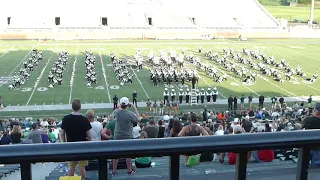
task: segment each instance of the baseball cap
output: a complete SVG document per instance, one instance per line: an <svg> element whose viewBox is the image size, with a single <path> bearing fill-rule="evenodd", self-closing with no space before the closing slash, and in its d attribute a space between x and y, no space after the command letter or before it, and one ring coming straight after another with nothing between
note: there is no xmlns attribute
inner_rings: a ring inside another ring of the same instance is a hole
<svg viewBox="0 0 320 180"><path fill-rule="evenodd" d="M163 120L166 121L167 121L171 118L167 115L165 115L164 117L163 115Z"/></svg>
<svg viewBox="0 0 320 180"><path fill-rule="evenodd" d="M319 112L320 112L320 102L317 102L315 106L315 110Z"/></svg>
<svg viewBox="0 0 320 180"><path fill-rule="evenodd" d="M129 99L126 97L122 97L120 100L120 104L124 105L128 105L129 103Z"/></svg>
<svg viewBox="0 0 320 180"><path fill-rule="evenodd" d="M239 121L238 117L237 119L236 117L234 120L234 123L238 123Z"/></svg>

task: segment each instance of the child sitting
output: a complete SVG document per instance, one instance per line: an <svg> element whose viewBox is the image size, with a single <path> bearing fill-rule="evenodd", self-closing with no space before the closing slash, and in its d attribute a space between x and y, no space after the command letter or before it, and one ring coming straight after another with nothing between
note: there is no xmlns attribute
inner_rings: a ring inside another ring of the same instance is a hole
<svg viewBox="0 0 320 180"><path fill-rule="evenodd" d="M147 168L151 166L151 157L140 157L135 159L135 164L136 168ZM147 139L147 133L144 131L143 130L140 134L140 139Z"/></svg>

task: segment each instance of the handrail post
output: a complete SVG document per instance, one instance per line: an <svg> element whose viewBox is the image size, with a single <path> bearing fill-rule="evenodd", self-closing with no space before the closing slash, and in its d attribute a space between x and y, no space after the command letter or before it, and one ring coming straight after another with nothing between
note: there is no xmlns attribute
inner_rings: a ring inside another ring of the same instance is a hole
<svg viewBox="0 0 320 180"><path fill-rule="evenodd" d="M298 160L297 168L296 179L299 180L307 180L308 178L308 172L310 157L311 152L311 148L309 147L304 147L299 149Z"/></svg>
<svg viewBox="0 0 320 180"><path fill-rule="evenodd" d="M99 158L98 161L98 170L99 180L106 180L108 179L108 175L107 162L107 158Z"/></svg>
<svg viewBox="0 0 320 180"><path fill-rule="evenodd" d="M29 162L22 162L20 163L21 175L21 180L32 180L32 174L31 163Z"/></svg>
<svg viewBox="0 0 320 180"><path fill-rule="evenodd" d="M241 153L237 153L236 166L236 180L246 180L247 160L248 162L248 152L239 152Z"/></svg>
<svg viewBox="0 0 320 180"><path fill-rule="evenodd" d="M178 154L174 154L170 156L170 163L169 170L170 176L170 180L179 180L180 168L180 155Z"/></svg>

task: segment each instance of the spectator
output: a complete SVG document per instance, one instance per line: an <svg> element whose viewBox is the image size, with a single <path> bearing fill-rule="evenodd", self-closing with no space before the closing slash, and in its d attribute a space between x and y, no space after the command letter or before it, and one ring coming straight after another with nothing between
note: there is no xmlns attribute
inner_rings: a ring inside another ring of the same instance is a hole
<svg viewBox="0 0 320 180"><path fill-rule="evenodd" d="M294 130L302 130L302 125L299 123L295 123L294 126Z"/></svg>
<svg viewBox="0 0 320 180"><path fill-rule="evenodd" d="M163 120L164 119L167 119L168 117L169 123L167 127L165 133L166 131L166 137L169 137L170 135L171 130L173 126L174 119L173 119L168 116L164 116Z"/></svg>
<svg viewBox="0 0 320 180"><path fill-rule="evenodd" d="M252 154L253 157L257 163L265 162L269 162L273 161L274 157L274 153L273 150L259 150L257 151L253 151ZM263 126L259 126L257 129L257 133L261 133L265 132L265 127Z"/></svg>
<svg viewBox="0 0 320 180"><path fill-rule="evenodd" d="M207 122L208 118L208 113L206 105L205 104L204 112L203 110L202 117L203 121Z"/></svg>
<svg viewBox="0 0 320 180"><path fill-rule="evenodd" d="M92 128L87 118L81 115L80 111L81 109L81 103L79 99L76 99L72 101L72 108L73 112L70 114L63 117L62 121L60 138L62 142L72 142L87 141L91 141L91 136L90 129ZM88 161L82 160L84 161L71 161L69 164L69 170L68 175L70 176L74 176L75 170L75 166L78 164L82 178L86 178L86 173L85 166L89 165L88 164Z"/></svg>
<svg viewBox="0 0 320 180"><path fill-rule="evenodd" d="M216 116L215 112L211 112L208 118L208 119L212 119L213 120L217 118L217 114Z"/></svg>
<svg viewBox="0 0 320 180"><path fill-rule="evenodd" d="M43 134L43 131L38 130L38 125L37 123L33 123L32 126L32 130L29 134L29 139L31 139L33 143L42 143L42 139L41 134Z"/></svg>
<svg viewBox="0 0 320 180"><path fill-rule="evenodd" d="M89 121L92 128L90 130L91 137L91 141L101 141L102 132L103 128L101 123L97 121L95 121L95 117L94 112L93 110L88 110L86 114L86 116Z"/></svg>
<svg viewBox="0 0 320 180"><path fill-rule="evenodd" d="M122 97L120 100L120 109L116 109L113 113L116 119L114 138L115 140L119 140L132 139L133 131L133 122L138 122L140 121L139 114L137 110L136 106L132 106L129 102L129 99L126 97ZM135 172L135 171L132 167L132 163L131 158L127 158L126 161L128 170L127 174L132 176ZM115 176L116 174L117 167L118 163L118 159L114 159L112 164L113 166L112 175ZM134 113L126 109L129 107L133 107Z"/></svg>
<svg viewBox="0 0 320 180"><path fill-rule="evenodd" d="M224 163L225 156L225 152L223 152L221 153L220 154L219 162L221 163ZM233 133L233 128L231 127L229 127L227 131L223 132L225 133L220 135L234 134Z"/></svg>
<svg viewBox="0 0 320 180"><path fill-rule="evenodd" d="M158 133L159 129L157 125L156 127L153 119L151 119L150 118L149 123L143 130L144 131L147 133L148 138L157 138Z"/></svg>
<svg viewBox="0 0 320 180"><path fill-rule="evenodd" d="M42 120L40 124L41 126L42 127L46 127L46 129L49 125L48 121L47 120L43 120L43 122Z"/></svg>
<svg viewBox="0 0 320 180"><path fill-rule="evenodd" d="M140 133L141 129L137 122L133 122L133 139L139 139L140 137Z"/></svg>
<svg viewBox="0 0 320 180"><path fill-rule="evenodd" d="M12 130L14 125L15 125L20 127L19 122L17 120L13 118L10 123L10 127Z"/></svg>
<svg viewBox="0 0 320 180"><path fill-rule="evenodd" d="M248 132L252 131L253 125L251 121L250 122L250 117L248 116L246 116L243 121L241 127L242 125L242 127L246 133L250 133Z"/></svg>
<svg viewBox="0 0 320 180"><path fill-rule="evenodd" d="M302 124L302 128L305 128L306 130L311 129L320 129L320 102L317 102L315 106L313 115L311 117L307 117L303 120ZM311 167L320 167L320 148L313 148L311 154Z"/></svg>
<svg viewBox="0 0 320 180"><path fill-rule="evenodd" d="M235 118L232 124L231 123L231 127L234 129L235 129L237 125L238 126L240 127L240 123L238 118Z"/></svg>
<svg viewBox="0 0 320 180"><path fill-rule="evenodd" d="M161 120L159 121L158 122L158 129L159 127L157 138L163 138L165 133L165 126L163 125L163 121Z"/></svg>
<svg viewBox="0 0 320 180"><path fill-rule="evenodd" d="M230 165L234 165L236 163L236 159L237 153L231 152L228 153L229 158L229 162L228 162ZM241 134L242 132L242 131L241 127L236 127L234 130L233 128L234 134ZM250 154L249 152L248 154L248 160L249 160L251 155Z"/></svg>
<svg viewBox="0 0 320 180"><path fill-rule="evenodd" d="M10 135L12 145L13 144L19 144L21 143L21 139L23 136L21 132L20 126L15 125L14 124L13 129Z"/></svg>
<svg viewBox="0 0 320 180"><path fill-rule="evenodd" d="M222 125L220 125L219 124L218 129L215 133L215 135L224 135L224 130Z"/></svg>
<svg viewBox="0 0 320 180"><path fill-rule="evenodd" d="M191 114L191 124L182 128L178 135L179 137L188 136L200 136L200 134L205 135L203 136L207 136L209 135L206 130L202 127L197 125L197 116L195 114ZM185 158L185 164L186 166L189 158L189 155L186 155Z"/></svg>
<svg viewBox="0 0 320 180"><path fill-rule="evenodd" d="M1 138L1 143L0 144L3 145L9 145L11 142L11 138L9 137L7 132L4 132L3 136Z"/></svg>
<svg viewBox="0 0 320 180"><path fill-rule="evenodd" d="M151 166L151 157L140 157L135 159L135 164L136 168L147 168ZM148 137L147 138L147 133L143 131L140 134L140 139L147 139Z"/></svg>
<svg viewBox="0 0 320 180"><path fill-rule="evenodd" d="M272 130L269 124L267 123L265 123L265 132L272 132Z"/></svg>
<svg viewBox="0 0 320 180"><path fill-rule="evenodd" d="M49 143L50 141L50 139L47 133L47 131L48 130L44 129L42 134L41 135L42 143Z"/></svg>
<svg viewBox="0 0 320 180"><path fill-rule="evenodd" d="M115 124L116 122L115 117L112 115L110 120L108 124L105 127L102 132L102 138L105 140L114 139ZM108 135L108 132L110 132L110 135Z"/></svg>
<svg viewBox="0 0 320 180"><path fill-rule="evenodd" d="M53 131L51 127L49 130L48 136L49 134L49 138L51 143L55 143L57 139L56 135Z"/></svg>
<svg viewBox="0 0 320 180"><path fill-rule="evenodd" d="M182 130L182 126L179 120L174 120L173 123L172 129L170 131L170 137L178 137L179 132Z"/></svg>

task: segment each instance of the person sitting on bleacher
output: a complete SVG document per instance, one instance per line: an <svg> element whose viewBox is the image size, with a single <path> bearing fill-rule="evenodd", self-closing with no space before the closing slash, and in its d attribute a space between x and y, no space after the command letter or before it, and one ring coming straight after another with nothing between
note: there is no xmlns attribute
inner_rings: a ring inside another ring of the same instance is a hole
<svg viewBox="0 0 320 180"><path fill-rule="evenodd" d="M3 137L2 135L0 145L9 145L11 142L11 138L9 137L7 132L4 132Z"/></svg>
<svg viewBox="0 0 320 180"><path fill-rule="evenodd" d="M259 150L257 151L253 151L252 154L253 157L257 163L265 162L269 162L273 161L274 157L274 151L272 150ZM261 133L265 132L265 127L263 126L259 126L257 129L257 133Z"/></svg>
<svg viewBox="0 0 320 180"><path fill-rule="evenodd" d="M140 157L135 159L135 164L136 168L147 168L151 166L151 157ZM149 138L147 137L147 133L144 131L143 130L140 134L140 138L141 140Z"/></svg>

